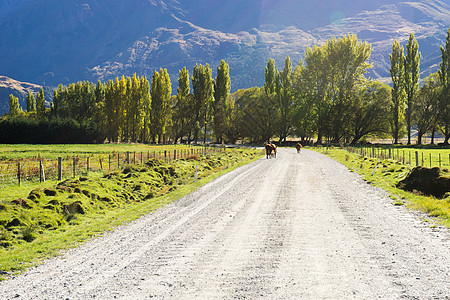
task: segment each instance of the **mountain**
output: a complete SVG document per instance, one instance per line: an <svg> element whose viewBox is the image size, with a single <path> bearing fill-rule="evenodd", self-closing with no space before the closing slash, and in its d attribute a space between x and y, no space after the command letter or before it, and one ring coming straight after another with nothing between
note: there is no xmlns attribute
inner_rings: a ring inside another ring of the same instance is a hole
<svg viewBox="0 0 450 300"><path fill-rule="evenodd" d="M264 66L270 57L275 58L278 67L282 67L285 56L289 55L294 64L302 58L306 47L321 43L332 37L340 37L348 33L357 34L359 39L369 41L373 46L371 61L374 66L368 76L389 82L389 55L394 38L405 44L411 31L416 34L422 54L421 69L423 77L436 70L440 59L439 46L443 44L450 21L450 0L401 1L395 0L361 1L357 0L248 0L244 1L230 0L83 0L79 1L63 0L3 0L0 6L0 73L11 78L47 86L66 84L80 80L107 80L118 76L136 73L149 77L160 67L167 68L175 86L179 70L185 66L191 71L195 63L209 63L214 71L222 58L230 64L233 90L264 84Z"/></svg>

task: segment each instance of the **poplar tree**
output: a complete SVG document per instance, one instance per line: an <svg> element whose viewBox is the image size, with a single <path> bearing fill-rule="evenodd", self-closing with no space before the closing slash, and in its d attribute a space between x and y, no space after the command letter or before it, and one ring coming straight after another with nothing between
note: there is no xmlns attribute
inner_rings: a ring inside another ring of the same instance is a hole
<svg viewBox="0 0 450 300"><path fill-rule="evenodd" d="M289 55L285 59L285 63L284 68L279 74L277 82L280 87L277 89L279 94L278 98L279 100L278 104L280 120L278 128L280 141L284 140L285 142L287 137L290 133L290 130L292 125L293 113L293 95L292 91L293 85L293 78L292 65Z"/></svg>
<svg viewBox="0 0 450 300"><path fill-rule="evenodd" d="M391 129L395 144L398 144L399 139L402 125L404 118L404 108L406 95L405 91L404 74L404 60L405 62L404 56L403 47L401 47L398 41L394 40L392 47L392 52L389 57L391 62L390 73L393 85L392 91L391 116Z"/></svg>
<svg viewBox="0 0 450 300"><path fill-rule="evenodd" d="M150 134L149 130L151 124L150 121L151 100L150 93L150 84L147 78L143 76L141 76L140 81L140 92L142 99L142 107L143 123L143 127L141 133L141 140L146 143L148 143Z"/></svg>
<svg viewBox="0 0 450 300"><path fill-rule="evenodd" d="M182 139L184 134L188 134L188 141L190 144L190 140L192 131L191 121L192 119L192 109L190 101L191 100L190 93L190 82L189 73L185 66L183 69L179 71L178 86L177 91L176 102L174 106L174 119L175 139L175 143L177 142L178 138Z"/></svg>
<svg viewBox="0 0 450 300"><path fill-rule="evenodd" d="M259 110L263 113L260 115L261 129L262 127L265 134L264 138L268 143L276 131L275 127L277 118L276 113L277 82L279 82L279 79L277 75L278 72L275 66L275 60L272 58L270 58L266 66L265 71L264 96L260 98L260 102L256 104L262 107Z"/></svg>
<svg viewBox="0 0 450 300"><path fill-rule="evenodd" d="M43 88L41 88L37 95L36 102L36 110L37 116L38 118L42 118L44 116L45 110L45 101L44 92Z"/></svg>
<svg viewBox="0 0 450 300"><path fill-rule="evenodd" d="M118 108L116 104L116 86L118 86L118 78L116 78L116 81L110 80L107 83L105 93L105 110L107 129L107 137L109 142L118 142L118 130L119 132L118 125L117 112Z"/></svg>
<svg viewBox="0 0 450 300"><path fill-rule="evenodd" d="M151 117L151 121L152 125L150 130L153 142L156 142L156 137L158 137L158 143L164 142L165 138L166 128L169 123L170 117L171 84L169 76L166 69L161 68L159 72L155 70L152 80L151 94L152 102Z"/></svg>
<svg viewBox="0 0 450 300"><path fill-rule="evenodd" d="M194 68L193 75L191 79L193 88L193 109L195 121L194 134L194 138L197 144L199 136L199 132L203 126L204 132L204 142L206 138L206 128L208 123L211 116L211 105L214 99L213 97L214 93L214 81L212 78L212 71L208 64L204 66L196 64Z"/></svg>
<svg viewBox="0 0 450 300"><path fill-rule="evenodd" d="M9 115L10 117L14 117L19 115L21 110L20 108L19 101L18 97L13 96L15 95L10 94L9 97Z"/></svg>
<svg viewBox="0 0 450 300"><path fill-rule="evenodd" d="M419 87L418 83L420 74L419 72L420 64L420 60L421 54L418 50L419 46L417 41L414 37L412 32L409 37L408 43L406 45L406 52L404 70L405 74L404 78L405 78L406 105L406 111L405 111L407 127L408 144L411 144L411 130L412 116L414 109L414 103L415 95Z"/></svg>
<svg viewBox="0 0 450 300"><path fill-rule="evenodd" d="M131 81L129 111L131 122L131 126L130 130L131 132L131 140L135 143L140 135L140 131L143 125L143 96L140 85L141 83L135 72Z"/></svg>
<svg viewBox="0 0 450 300"><path fill-rule="evenodd" d="M214 112L214 132L216 136L216 143L222 143L222 140L227 129L228 104L228 100L230 95L231 86L231 82L229 72L229 66L223 59L217 69L217 76L215 81L214 98L213 106Z"/></svg>
<svg viewBox="0 0 450 300"><path fill-rule="evenodd" d="M450 27L449 27L446 38L445 45L440 47L442 60L438 72L441 86L442 90L441 95L439 101L439 117L441 130L444 135L444 145L448 145L450 137Z"/></svg>
<svg viewBox="0 0 450 300"><path fill-rule="evenodd" d="M105 100L106 86L99 80L98 80L94 91L95 97L95 114L93 118L94 121L97 125L102 134L103 138L105 136L107 131L106 126L105 102Z"/></svg>
<svg viewBox="0 0 450 300"><path fill-rule="evenodd" d="M36 107L35 98L31 91L29 91L27 96L26 98L27 112L31 112L36 110Z"/></svg>
<svg viewBox="0 0 450 300"><path fill-rule="evenodd" d="M276 85L275 80L276 82L276 73L275 62L273 58L270 58L265 69L265 80L264 89L267 95L272 95L275 91Z"/></svg>

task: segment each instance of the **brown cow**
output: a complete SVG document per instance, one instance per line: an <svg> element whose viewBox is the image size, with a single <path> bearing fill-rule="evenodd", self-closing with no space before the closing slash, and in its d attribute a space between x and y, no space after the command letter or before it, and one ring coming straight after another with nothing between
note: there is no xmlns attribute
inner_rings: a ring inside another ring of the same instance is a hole
<svg viewBox="0 0 450 300"><path fill-rule="evenodd" d="M301 153L300 152L302 149L302 145L299 143L296 144L297 153Z"/></svg>
<svg viewBox="0 0 450 300"><path fill-rule="evenodd" d="M275 145L270 143L268 143L265 145L266 153L266 157L268 160L268 158L273 156L277 157L276 156L277 149Z"/></svg>

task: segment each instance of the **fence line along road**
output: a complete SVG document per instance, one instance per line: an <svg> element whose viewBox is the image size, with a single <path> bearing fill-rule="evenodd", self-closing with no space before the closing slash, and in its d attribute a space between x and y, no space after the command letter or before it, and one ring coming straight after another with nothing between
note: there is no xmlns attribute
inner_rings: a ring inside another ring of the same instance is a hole
<svg viewBox="0 0 450 300"><path fill-rule="evenodd" d="M94 154L87 156L69 156L64 158L60 157L52 159L38 158L18 161L6 162L0 162L0 184L21 184L21 182L43 182L47 180L60 180L85 174L89 172L108 171L112 171L117 170L126 165L142 165L147 161L151 159L157 159L169 162L178 159L186 158L191 155L201 155L212 152L218 152L223 150L223 148L213 148L200 147L196 148L171 150L148 151L146 152L121 152L109 154Z"/></svg>

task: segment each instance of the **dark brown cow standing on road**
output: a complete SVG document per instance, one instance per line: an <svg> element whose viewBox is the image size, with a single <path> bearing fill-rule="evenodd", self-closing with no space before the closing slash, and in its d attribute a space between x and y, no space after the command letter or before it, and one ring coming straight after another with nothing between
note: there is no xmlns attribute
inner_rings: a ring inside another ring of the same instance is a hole
<svg viewBox="0 0 450 300"><path fill-rule="evenodd" d="M301 153L300 152L302 148L302 145L299 143L296 144L297 153Z"/></svg>
<svg viewBox="0 0 450 300"><path fill-rule="evenodd" d="M267 159L273 155L276 157L276 155L277 149L275 145L269 143L265 145L266 155L266 157Z"/></svg>

